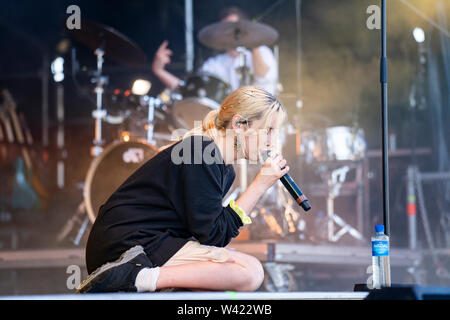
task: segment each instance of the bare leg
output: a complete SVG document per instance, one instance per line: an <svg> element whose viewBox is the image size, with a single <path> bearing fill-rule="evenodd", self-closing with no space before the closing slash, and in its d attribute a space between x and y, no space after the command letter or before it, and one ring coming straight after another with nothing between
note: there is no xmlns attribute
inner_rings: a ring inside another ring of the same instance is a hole
<svg viewBox="0 0 450 320"><path fill-rule="evenodd" d="M234 262L228 262L220 263L209 261L202 261L170 266L164 266L160 267L160 274L158 280L156 289L175 287L220 291L230 290L237 291L253 291L259 288L263 280L264 274L261 264L256 258L239 252L232 252Z"/></svg>

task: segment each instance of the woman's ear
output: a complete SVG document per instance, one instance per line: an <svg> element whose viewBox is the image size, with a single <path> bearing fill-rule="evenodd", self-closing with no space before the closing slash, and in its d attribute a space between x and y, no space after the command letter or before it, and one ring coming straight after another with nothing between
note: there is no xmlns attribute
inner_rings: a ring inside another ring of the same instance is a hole
<svg viewBox="0 0 450 320"><path fill-rule="evenodd" d="M232 128L238 132L242 132L244 128L242 126L245 121L240 115L236 114L232 117L231 124Z"/></svg>

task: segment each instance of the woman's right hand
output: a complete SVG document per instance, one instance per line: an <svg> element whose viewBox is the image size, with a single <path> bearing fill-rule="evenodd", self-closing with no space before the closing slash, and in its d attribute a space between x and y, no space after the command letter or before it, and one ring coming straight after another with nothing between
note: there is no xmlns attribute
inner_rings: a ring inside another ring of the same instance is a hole
<svg viewBox="0 0 450 320"><path fill-rule="evenodd" d="M156 74L164 69L167 64L171 62L172 51L168 48L167 50L168 42L166 39L160 46L156 52L153 60L152 67L152 71Z"/></svg>
<svg viewBox="0 0 450 320"><path fill-rule="evenodd" d="M266 189L270 188L276 181L286 174L289 170L289 166L286 166L286 160L282 156L282 155L275 151L270 151L268 158L264 162L260 170L255 178L255 182L261 186Z"/></svg>

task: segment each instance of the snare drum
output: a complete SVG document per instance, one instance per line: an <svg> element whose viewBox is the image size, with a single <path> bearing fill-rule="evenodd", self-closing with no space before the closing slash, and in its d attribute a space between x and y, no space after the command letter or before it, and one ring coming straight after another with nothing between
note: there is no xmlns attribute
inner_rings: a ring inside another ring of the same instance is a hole
<svg viewBox="0 0 450 320"><path fill-rule="evenodd" d="M208 112L215 109L219 109L222 102L231 92L231 87L227 83L216 77L207 73L199 73L194 75L187 77L179 89L182 99L173 103L172 112L175 122L178 128L192 129L195 125L194 122L201 122Z"/></svg>

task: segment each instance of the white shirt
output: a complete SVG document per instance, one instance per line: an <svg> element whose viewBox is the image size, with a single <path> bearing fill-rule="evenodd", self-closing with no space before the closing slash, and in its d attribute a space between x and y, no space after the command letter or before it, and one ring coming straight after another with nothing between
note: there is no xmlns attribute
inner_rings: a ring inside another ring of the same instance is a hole
<svg viewBox="0 0 450 320"><path fill-rule="evenodd" d="M241 76L237 69L240 67L240 57L233 57L227 53L222 53L206 60L200 69L200 71L206 72L216 76L230 85L233 91L240 87L240 80ZM254 80L253 85L258 86L273 94L276 94L277 83L278 79L278 68L276 60L270 48L266 46L262 46L258 48L263 60L269 68L264 77L258 77L254 76ZM245 49L246 64L250 71L250 73L254 75L254 69L253 65L252 54L249 50Z"/></svg>

